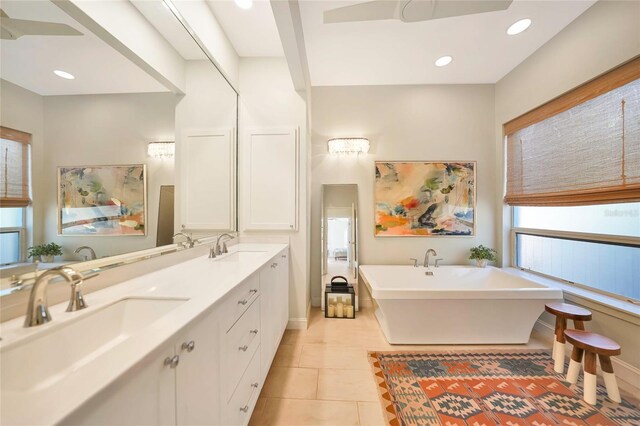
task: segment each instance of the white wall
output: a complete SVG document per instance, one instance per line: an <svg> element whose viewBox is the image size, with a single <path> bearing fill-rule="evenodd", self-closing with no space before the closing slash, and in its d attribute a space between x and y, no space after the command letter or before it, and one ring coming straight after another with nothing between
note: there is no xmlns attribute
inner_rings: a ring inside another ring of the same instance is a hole
<svg viewBox="0 0 640 426"><path fill-rule="evenodd" d="M268 232L247 231L242 233L243 237L250 238L273 237L288 237L290 242L291 263L290 280L290 320L300 326L306 326L307 312L309 298L308 231L308 208L307 173L306 160L308 155L307 122L305 101L294 89L285 58L241 58L240 63L239 83L240 91L239 129L258 128L277 128L300 127L300 139L299 212L298 231ZM243 158L246 136L241 130L239 135L240 175L240 188L243 188ZM241 195L239 207L242 212L244 206ZM244 227L241 221L240 230Z"/></svg>
<svg viewBox="0 0 640 426"><path fill-rule="evenodd" d="M176 164L180 164L186 133L193 131L205 131L225 129L235 129L237 125L237 96L212 63L208 60L198 60L196 61L187 61L185 67L186 95L180 99L176 107L175 121L176 131ZM183 222L182 218L181 193L181 177L179 172L176 176L175 209L175 232L180 232ZM212 234L204 231L200 233L193 233L196 238ZM235 164L230 166L235 168Z"/></svg>
<svg viewBox="0 0 640 426"><path fill-rule="evenodd" d="M146 151L148 142L174 140L174 114L177 97L170 93L149 94L88 95L78 96L53 96L44 98L44 150L39 156L43 157L40 167L33 169L34 181L42 183L43 218L35 218L35 223L44 223L43 239L34 243L54 241L62 245L65 259L77 259L72 250L82 245L90 245L100 257L155 247L160 185L173 185L174 166L172 160L161 160L149 158ZM147 236L87 237L57 236L57 167L65 166L136 164L147 164Z"/></svg>
<svg viewBox="0 0 640 426"><path fill-rule="evenodd" d="M496 182L496 215L497 243L504 265L508 265L510 216L510 209L505 207L502 201L504 145L502 139L502 124L538 106L640 54L640 1L599 1L496 84L495 125L496 166L498 170ZM640 369L640 326L638 321L623 320L604 306L583 301L581 302L595 313L592 321L587 324L587 328L606 335L618 341L624 350L619 358ZM553 318L543 314L542 320L553 325Z"/></svg>
<svg viewBox="0 0 640 426"><path fill-rule="evenodd" d="M466 263L470 247L480 244L495 246L495 178L494 90L492 85L458 85L454 86L375 86L353 87L315 87L312 91L312 128L311 253L311 291L314 305L320 304L320 190L323 183L354 183L358 185L359 199L359 264L410 264L409 257L422 258L429 247L435 249L446 265ZM374 202L373 198L374 164L376 160L456 161L477 160L477 186L476 237L432 237L426 238L374 237ZM365 136L369 138L372 146L369 154L358 157L329 156L326 142L331 137ZM365 299L368 295L361 291L360 298Z"/></svg>
<svg viewBox="0 0 640 426"><path fill-rule="evenodd" d="M41 170L44 162L44 104L42 96L4 80L0 80L0 92L2 101L0 103L0 125L32 134L31 154L33 171ZM42 198L44 192L42 180L32 180L32 191L33 201L32 206L28 209L29 221L33 222L34 218L41 218L44 204ZM36 226L28 235L27 247L33 245L33 241L41 241L43 237L43 226Z"/></svg>

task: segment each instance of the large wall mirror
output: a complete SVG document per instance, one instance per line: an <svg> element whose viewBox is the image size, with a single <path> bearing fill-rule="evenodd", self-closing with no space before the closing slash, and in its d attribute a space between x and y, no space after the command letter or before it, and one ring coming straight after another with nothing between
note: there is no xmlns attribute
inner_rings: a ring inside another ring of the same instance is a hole
<svg viewBox="0 0 640 426"><path fill-rule="evenodd" d="M84 11L69 1L6 1L2 1L1 79L2 181L0 187L0 270L3 278L23 271L15 267L34 268L29 248L46 244L58 244L63 252L52 259L42 256L38 269L91 260L107 267L111 258L120 262L124 253L148 251L160 246L173 250L185 247L185 237L172 238L179 231L196 238L236 229L236 188L237 94L210 59L207 51L195 40L179 15L162 1L134 1L122 3L139 19L144 20L148 31L130 39L127 46L126 34L111 34L107 25L91 18L89 4ZM171 61L171 73L136 55L162 50L164 65ZM3 279L2 293L12 292L12 281ZM144 47L147 38L155 44Z"/></svg>
<svg viewBox="0 0 640 426"><path fill-rule="evenodd" d="M345 277L349 283L357 290L358 284L358 188L356 184L322 184L321 221L322 225L321 236L321 276L322 290L321 294L322 306L324 310L324 289L331 282L332 278L338 276Z"/></svg>

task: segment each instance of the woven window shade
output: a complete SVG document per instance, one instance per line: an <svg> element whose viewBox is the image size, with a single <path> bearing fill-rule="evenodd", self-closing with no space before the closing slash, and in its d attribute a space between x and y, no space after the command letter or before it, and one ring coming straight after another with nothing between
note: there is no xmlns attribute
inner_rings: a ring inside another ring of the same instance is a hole
<svg viewBox="0 0 640 426"><path fill-rule="evenodd" d="M29 134L4 127L0 127L0 207L23 207L28 206L30 202L29 187L29 161L30 141L31 137Z"/></svg>
<svg viewBox="0 0 640 426"><path fill-rule="evenodd" d="M507 184L505 202L510 205L542 206L585 205L640 201L640 79L635 79L620 86L533 123L517 129L507 135ZM640 63L636 62L636 70L640 76Z"/></svg>

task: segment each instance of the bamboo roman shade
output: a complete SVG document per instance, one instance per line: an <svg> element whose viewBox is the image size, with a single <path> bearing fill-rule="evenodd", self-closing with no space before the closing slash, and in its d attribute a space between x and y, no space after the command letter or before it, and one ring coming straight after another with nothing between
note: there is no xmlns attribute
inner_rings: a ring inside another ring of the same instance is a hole
<svg viewBox="0 0 640 426"><path fill-rule="evenodd" d="M506 137L507 184L505 202L511 205L541 206L582 205L640 201L640 59L636 59L504 125Z"/></svg>
<svg viewBox="0 0 640 426"><path fill-rule="evenodd" d="M31 135L26 133L0 126L0 207L23 207L28 206L30 202L29 185L29 159Z"/></svg>

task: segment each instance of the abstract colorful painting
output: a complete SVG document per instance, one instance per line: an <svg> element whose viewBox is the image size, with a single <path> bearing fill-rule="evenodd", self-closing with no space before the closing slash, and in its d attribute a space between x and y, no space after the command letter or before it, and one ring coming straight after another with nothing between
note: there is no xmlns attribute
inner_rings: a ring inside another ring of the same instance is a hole
<svg viewBox="0 0 640 426"><path fill-rule="evenodd" d="M475 184L476 162L375 162L375 236L471 236L475 234L475 207L476 191Z"/></svg>
<svg viewBox="0 0 640 426"><path fill-rule="evenodd" d="M132 165L67 167L58 167L58 235L134 236L146 234L146 172L144 164Z"/></svg>

